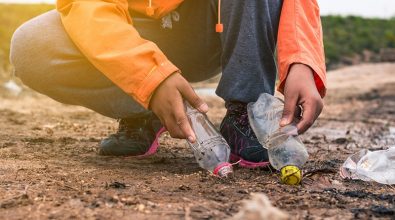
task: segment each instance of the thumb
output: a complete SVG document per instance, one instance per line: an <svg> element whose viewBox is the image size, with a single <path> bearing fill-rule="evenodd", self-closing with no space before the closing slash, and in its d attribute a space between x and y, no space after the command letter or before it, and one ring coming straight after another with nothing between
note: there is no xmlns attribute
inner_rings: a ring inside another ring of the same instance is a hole
<svg viewBox="0 0 395 220"><path fill-rule="evenodd" d="M291 123L294 119L294 117L297 105L297 96L286 97L285 99L284 109L283 111L282 118L280 122L280 126L282 127L287 125Z"/></svg>

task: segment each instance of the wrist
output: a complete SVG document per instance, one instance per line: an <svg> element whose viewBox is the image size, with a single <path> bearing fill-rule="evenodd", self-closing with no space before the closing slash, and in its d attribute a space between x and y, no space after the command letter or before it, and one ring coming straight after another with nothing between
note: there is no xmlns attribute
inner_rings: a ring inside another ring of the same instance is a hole
<svg viewBox="0 0 395 220"><path fill-rule="evenodd" d="M292 64L289 71L288 76L291 74L295 74L295 73L300 77L306 76L310 78L310 76L313 81L314 79L314 73L312 69L309 66L302 63L295 63L293 64Z"/></svg>
<svg viewBox="0 0 395 220"><path fill-rule="evenodd" d="M316 88L314 77L314 71L308 66L304 64L300 63L293 63L291 67L285 82L285 86L284 89L287 90L291 89L291 90L299 88L299 89L304 88L312 88L312 87Z"/></svg>

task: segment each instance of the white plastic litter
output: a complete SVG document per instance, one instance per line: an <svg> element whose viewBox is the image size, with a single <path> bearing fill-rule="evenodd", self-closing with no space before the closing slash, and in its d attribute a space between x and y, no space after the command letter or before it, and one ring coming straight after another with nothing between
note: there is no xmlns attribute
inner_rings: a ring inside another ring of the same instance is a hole
<svg viewBox="0 0 395 220"><path fill-rule="evenodd" d="M3 84L3 87L12 94L16 96L20 94L22 92L22 88L12 80L9 80L9 81Z"/></svg>
<svg viewBox="0 0 395 220"><path fill-rule="evenodd" d="M198 163L202 168L207 170L217 176L222 177L226 177L233 172L232 166L229 162L230 152L230 148L226 141L209 120L205 114L201 113L186 102L185 103L187 116L195 133L196 137L195 143L188 142L189 146L190 146L194 153L195 158Z"/></svg>
<svg viewBox="0 0 395 220"><path fill-rule="evenodd" d="M340 169L340 174L342 178L347 179L359 179L365 181L375 181L379 183L386 184L390 185L395 184L395 146L393 146L386 150L369 151L365 149L360 151L357 153L350 156L344 163Z"/></svg>

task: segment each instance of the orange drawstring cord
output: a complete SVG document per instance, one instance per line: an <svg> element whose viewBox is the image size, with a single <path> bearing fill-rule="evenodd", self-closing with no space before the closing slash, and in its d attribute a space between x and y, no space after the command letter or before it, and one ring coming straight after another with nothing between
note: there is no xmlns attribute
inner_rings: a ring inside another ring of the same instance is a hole
<svg viewBox="0 0 395 220"><path fill-rule="evenodd" d="M154 8L152 6L152 0L149 0L149 4L147 8L146 9L146 14L149 16L153 16L154 14Z"/></svg>
<svg viewBox="0 0 395 220"><path fill-rule="evenodd" d="M218 33L222 33L223 31L223 24L221 22L221 0L218 0L218 21L216 25L216 32Z"/></svg>

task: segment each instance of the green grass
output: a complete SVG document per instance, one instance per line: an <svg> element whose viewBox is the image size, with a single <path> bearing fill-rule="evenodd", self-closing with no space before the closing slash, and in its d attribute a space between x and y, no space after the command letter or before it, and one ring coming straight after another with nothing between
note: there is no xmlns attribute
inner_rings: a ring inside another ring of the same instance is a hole
<svg viewBox="0 0 395 220"><path fill-rule="evenodd" d="M22 24L26 21L38 15L55 8L55 5L41 4L30 5L14 4L0 4L0 79L9 77L10 68L9 59L9 49L11 37L14 31Z"/></svg>

